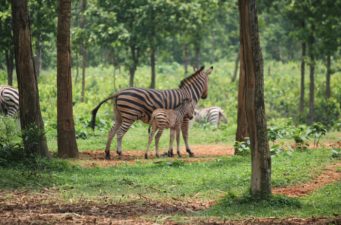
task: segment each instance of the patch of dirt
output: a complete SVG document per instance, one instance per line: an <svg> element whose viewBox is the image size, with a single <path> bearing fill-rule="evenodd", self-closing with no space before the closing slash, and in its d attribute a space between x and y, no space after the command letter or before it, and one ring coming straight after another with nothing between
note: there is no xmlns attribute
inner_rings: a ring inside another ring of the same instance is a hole
<svg viewBox="0 0 341 225"><path fill-rule="evenodd" d="M8 192L4 191L0 192L0 224L155 224L155 219L162 215L173 215L179 213L183 215L207 208L212 204L208 202L191 202L172 200L165 202L158 202L140 195L140 199L128 202L114 203L104 201L100 203L89 201L82 201L72 204L68 204L55 198L50 198L50 196L58 196L57 192L48 190L45 192L32 194L27 192Z"/></svg>
<svg viewBox="0 0 341 225"><path fill-rule="evenodd" d="M272 192L274 193L272 194L281 194L286 195L290 197L298 197L306 195L312 192L317 189L321 188L326 185L341 179L341 172L338 172L336 168L341 167L341 162L337 162L337 163L330 165L327 166L322 173L322 174L315 179L310 182L298 185L280 188L274 188Z"/></svg>
<svg viewBox="0 0 341 225"><path fill-rule="evenodd" d="M104 160L104 150L97 150L95 151L84 151L80 152L79 159L81 160L76 160L76 163L86 167L108 167L126 163L131 164L136 162L136 160L145 160L144 158L145 150L132 150L124 151L120 160L115 151L111 151L111 160ZM216 157L225 156L229 156L234 155L234 150L232 146L218 144L216 145L196 145L192 146L193 151L196 156L189 158L184 148L181 149L182 155L182 160L186 162L197 162L214 160ZM154 151L150 156L151 159L154 159ZM174 159L179 158L175 154ZM163 151L159 151L162 153ZM176 153L176 151L173 152Z"/></svg>

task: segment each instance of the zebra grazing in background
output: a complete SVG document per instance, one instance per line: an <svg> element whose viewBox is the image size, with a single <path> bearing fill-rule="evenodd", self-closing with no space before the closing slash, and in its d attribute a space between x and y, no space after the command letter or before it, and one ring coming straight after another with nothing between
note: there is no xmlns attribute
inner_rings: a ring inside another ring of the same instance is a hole
<svg viewBox="0 0 341 225"><path fill-rule="evenodd" d="M149 123L153 111L158 108L173 109L186 98L191 98L196 105L200 98L205 99L208 94L208 76L212 71L214 67L210 67L208 70L204 71L204 67L202 67L190 76L182 80L178 89L168 90L160 90L137 88L129 88L122 90L100 102L92 111L92 118L91 125L94 130L95 125L96 115L98 110L102 104L111 99L115 99L116 109L115 107L116 121L109 133L105 151L106 155L106 159L110 159L110 148L113 137L117 134L117 153L120 157L122 153L122 138L133 123L137 120L141 120L145 123ZM181 128L187 152L190 157L194 155L191 150L188 143L188 127L189 118L184 118Z"/></svg>
<svg viewBox="0 0 341 225"><path fill-rule="evenodd" d="M18 111L19 111L19 94L17 90L9 86L0 86L0 114L3 114L7 116L12 116L12 117L16 116Z"/></svg>
<svg viewBox="0 0 341 225"><path fill-rule="evenodd" d="M148 154L150 145L152 141L154 135L157 130L158 132L155 138L155 147L156 157L159 157L158 148L159 141L163 131L166 128L170 128L170 141L168 153L168 156L173 157L173 144L175 135L176 135L177 147L177 153L179 157L181 157L180 150L180 131L182 122L185 117L192 119L194 111L194 105L191 99L185 98L179 106L174 109L162 109L160 108L153 111L150 122L149 133L149 138L147 148L145 155L145 158L148 159Z"/></svg>
<svg viewBox="0 0 341 225"><path fill-rule="evenodd" d="M194 117L196 122L207 122L214 126L219 127L219 126L221 122L226 123L228 122L227 118L225 116L223 110L219 107L216 106L207 108L199 109L195 109L194 113Z"/></svg>

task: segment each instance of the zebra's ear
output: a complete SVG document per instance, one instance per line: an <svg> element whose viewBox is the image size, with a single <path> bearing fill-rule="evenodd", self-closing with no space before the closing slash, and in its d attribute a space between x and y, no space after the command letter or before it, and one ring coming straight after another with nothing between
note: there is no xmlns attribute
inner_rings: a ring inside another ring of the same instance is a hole
<svg viewBox="0 0 341 225"><path fill-rule="evenodd" d="M205 75L210 75L211 74L213 70L213 66L211 66L208 70L207 69L205 73L207 74Z"/></svg>

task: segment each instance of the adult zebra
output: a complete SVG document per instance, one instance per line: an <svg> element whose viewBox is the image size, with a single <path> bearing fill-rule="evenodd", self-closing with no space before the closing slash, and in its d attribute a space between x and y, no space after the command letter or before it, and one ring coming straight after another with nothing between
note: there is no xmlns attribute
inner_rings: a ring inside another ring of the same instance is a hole
<svg viewBox="0 0 341 225"><path fill-rule="evenodd" d="M219 126L221 122L226 123L228 122L226 117L225 116L223 111L220 107L214 106L212 107L205 108L199 109L195 109L194 114L195 121L200 122L207 122L214 126L219 127Z"/></svg>
<svg viewBox="0 0 341 225"><path fill-rule="evenodd" d="M122 153L122 139L124 135L133 123L137 120L141 120L145 123L149 123L153 111L158 108L173 109L181 103L185 98L191 98L196 105L200 98L205 99L208 94L208 76L212 71L214 67L210 67L208 70L204 71L204 67L202 67L190 76L182 80L178 89L166 90L160 90L137 88L127 88L101 101L92 111L92 118L91 125L94 130L95 124L95 120L97 112L101 105L107 101L115 98L115 115L116 120L109 133L105 151L106 155L106 159L110 159L110 148L113 137L117 134L117 153L120 157ZM187 152L190 157L194 155L188 143L188 130L189 118L184 118L181 128Z"/></svg>
<svg viewBox="0 0 341 225"><path fill-rule="evenodd" d="M17 90L9 86L0 86L0 113L5 115L8 116L16 116L17 113L19 109L19 94Z"/></svg>

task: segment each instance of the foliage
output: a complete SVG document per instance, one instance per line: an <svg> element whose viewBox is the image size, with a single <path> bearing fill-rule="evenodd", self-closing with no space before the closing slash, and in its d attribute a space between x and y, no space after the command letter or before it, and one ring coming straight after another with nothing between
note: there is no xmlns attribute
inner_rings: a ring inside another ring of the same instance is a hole
<svg viewBox="0 0 341 225"><path fill-rule="evenodd" d="M235 141L234 146L234 150L235 148L238 153L238 155L245 155L250 154L251 150L250 145L250 139L247 137L246 136L245 141Z"/></svg>
<svg viewBox="0 0 341 225"><path fill-rule="evenodd" d="M340 117L341 113L341 107L340 102L337 102L337 100L332 98L328 99L322 99L317 103L315 111L315 122L319 122L328 128L331 128L337 122Z"/></svg>
<svg viewBox="0 0 341 225"><path fill-rule="evenodd" d="M320 123L314 123L313 125L308 128L307 134L308 136L312 136L314 139L314 145L315 147L318 146L319 142L321 137L326 135L327 131L327 129Z"/></svg>

